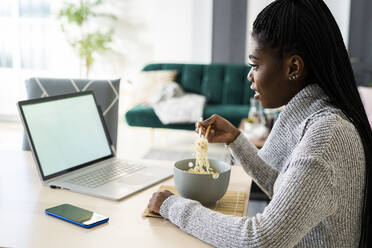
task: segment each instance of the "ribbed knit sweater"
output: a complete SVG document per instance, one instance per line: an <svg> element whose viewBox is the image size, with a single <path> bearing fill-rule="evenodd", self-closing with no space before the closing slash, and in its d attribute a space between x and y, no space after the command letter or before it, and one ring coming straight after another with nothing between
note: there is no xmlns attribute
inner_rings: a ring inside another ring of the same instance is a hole
<svg viewBox="0 0 372 248"><path fill-rule="evenodd" d="M349 247L358 247L361 227L361 217L365 171L365 161L362 143L357 130L341 111L331 105L329 99L317 84L307 86L294 96L280 114L263 148L259 151L251 145L242 132L229 146L234 156L253 179L271 199L264 211L251 218L226 215L207 209L198 202L175 195L165 199L159 213L186 232L216 247Z"/></svg>

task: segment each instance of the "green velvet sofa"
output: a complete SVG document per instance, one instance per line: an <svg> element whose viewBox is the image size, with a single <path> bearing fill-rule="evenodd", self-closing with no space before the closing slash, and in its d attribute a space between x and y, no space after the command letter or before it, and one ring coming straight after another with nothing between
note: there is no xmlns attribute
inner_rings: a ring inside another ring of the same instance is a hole
<svg viewBox="0 0 372 248"><path fill-rule="evenodd" d="M156 64L149 64L144 67L142 71L165 70L178 70L176 82L179 83L185 92L200 94L206 96L207 100L203 113L203 119L207 118L214 114L219 114L228 120L237 127L243 118L247 117L250 106L250 99L255 94L250 88L251 83L247 79L247 75L250 69L249 65L223 64L189 64L160 63ZM173 124L163 125L151 107L143 105L137 105L125 113L125 118L129 126L147 127L156 128L164 128L188 130L195 130L195 123Z"/></svg>

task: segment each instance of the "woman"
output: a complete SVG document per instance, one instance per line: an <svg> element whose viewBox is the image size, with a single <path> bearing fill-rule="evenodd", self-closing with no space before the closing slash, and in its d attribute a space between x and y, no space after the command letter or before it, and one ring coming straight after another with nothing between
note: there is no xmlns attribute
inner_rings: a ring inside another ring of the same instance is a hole
<svg viewBox="0 0 372 248"><path fill-rule="evenodd" d="M338 27L330 11L322 0L277 0L265 8L257 17L253 25L250 58L252 67L248 77L257 98L265 108L275 108L286 104L263 147L259 152L249 143L242 133L222 117L215 115L203 122L196 123L204 131L208 124L212 126L208 141L226 143L245 170L272 200L262 213L252 218L225 215L209 210L197 202L174 195L166 191L155 193L149 203L150 210L157 212L185 231L215 246L226 247L372 247L370 235L371 229L371 185L372 139L371 130L357 90L349 58Z"/></svg>

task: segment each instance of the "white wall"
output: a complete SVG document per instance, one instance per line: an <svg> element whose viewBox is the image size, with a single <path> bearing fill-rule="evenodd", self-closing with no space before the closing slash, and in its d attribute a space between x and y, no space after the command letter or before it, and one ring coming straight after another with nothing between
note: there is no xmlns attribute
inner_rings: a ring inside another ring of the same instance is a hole
<svg viewBox="0 0 372 248"><path fill-rule="evenodd" d="M327 5L330 9L335 18L338 25L342 34L346 47L348 47L349 37L349 32L350 14L351 0L324 0Z"/></svg>
<svg viewBox="0 0 372 248"><path fill-rule="evenodd" d="M212 41L212 14L213 0L154 0L150 1L146 0L125 0L121 1L113 0L109 0L112 9L120 18L117 22L116 27L114 51L101 57L95 67L97 75L97 70L108 72L108 71L123 78L127 77L131 77L139 71L145 64L153 62L196 63L211 63Z"/></svg>
<svg viewBox="0 0 372 248"><path fill-rule="evenodd" d="M157 62L185 62L191 60L192 52L192 15L193 5L192 1L157 0L148 2L150 8L147 19L149 42L151 39L154 50L154 54L150 59Z"/></svg>
<svg viewBox="0 0 372 248"><path fill-rule="evenodd" d="M193 10L192 45L192 56L191 61L194 63L210 63L212 59L212 44L213 6L213 0L193 0Z"/></svg>
<svg viewBox="0 0 372 248"><path fill-rule="evenodd" d="M154 53L152 59L159 62L188 62L210 62L211 52L212 9L212 0L205 0L201 1L195 0L158 0L154 1L146 1L150 8L147 18L148 30L148 37L153 43Z"/></svg>
<svg viewBox="0 0 372 248"><path fill-rule="evenodd" d="M101 12L111 13L117 16L118 20L107 24L114 27L115 31L113 41L110 45L111 50L104 53L96 55L96 62L93 66L91 72L91 78L97 78L118 77L125 78L137 73L145 64L153 62L196 63L211 63L212 49L212 22L213 0L150 0L106 0ZM55 5L55 10L63 4L59 3ZM97 26L104 27L102 20ZM79 0L68 0L74 2Z"/></svg>
<svg viewBox="0 0 372 248"><path fill-rule="evenodd" d="M338 24L342 34L346 47L348 47L349 26L350 18L350 0L324 0L334 16ZM251 29L254 21L256 17L263 8L274 0L248 0L248 10L247 25L248 29L247 36L247 46L246 61L248 61L248 57L249 43Z"/></svg>

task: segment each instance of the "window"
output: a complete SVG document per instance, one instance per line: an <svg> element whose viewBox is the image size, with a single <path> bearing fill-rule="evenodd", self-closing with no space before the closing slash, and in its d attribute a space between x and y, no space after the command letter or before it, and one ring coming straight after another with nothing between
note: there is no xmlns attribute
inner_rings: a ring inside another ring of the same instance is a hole
<svg viewBox="0 0 372 248"><path fill-rule="evenodd" d="M61 66L71 53L72 61L76 60L69 48L64 36L59 29L59 25L52 14L52 0L0 0L0 29L2 34L0 41L0 117L17 115L16 100L25 99L25 87L24 83L26 78L34 76L42 77L45 76L57 76L62 74L58 67L65 72L72 66ZM68 54L66 59L65 53L66 49ZM73 72L71 76L75 76ZM58 58L64 58L59 60Z"/></svg>

